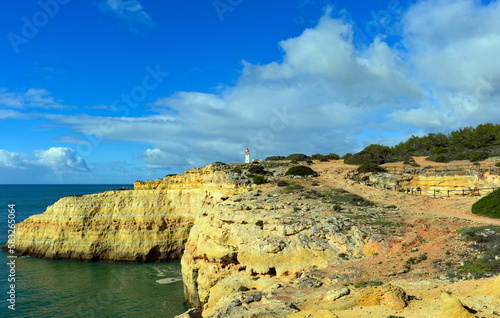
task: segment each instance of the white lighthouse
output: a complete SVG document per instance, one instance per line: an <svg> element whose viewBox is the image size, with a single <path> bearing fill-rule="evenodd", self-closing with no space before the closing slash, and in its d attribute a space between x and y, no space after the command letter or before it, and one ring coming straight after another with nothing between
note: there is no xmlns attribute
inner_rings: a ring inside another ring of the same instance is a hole
<svg viewBox="0 0 500 318"><path fill-rule="evenodd" d="M248 148L246 148L245 155L245 163L250 163L250 153Z"/></svg>

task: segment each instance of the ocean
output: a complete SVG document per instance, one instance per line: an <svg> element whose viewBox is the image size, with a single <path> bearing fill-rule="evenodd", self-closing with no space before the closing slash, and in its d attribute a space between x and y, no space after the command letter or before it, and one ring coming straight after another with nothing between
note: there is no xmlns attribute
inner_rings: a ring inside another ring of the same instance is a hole
<svg viewBox="0 0 500 318"><path fill-rule="evenodd" d="M183 302L183 289L180 262L136 264L89 263L73 261L46 260L33 257L17 256L17 258L9 258L10 254L0 250L0 317L173 317L189 309ZM133 186L126 185L0 185L0 245L4 245L8 239L9 204L15 204L15 219L17 224L32 215L44 212L48 206L65 196L72 195L80 195Z"/></svg>

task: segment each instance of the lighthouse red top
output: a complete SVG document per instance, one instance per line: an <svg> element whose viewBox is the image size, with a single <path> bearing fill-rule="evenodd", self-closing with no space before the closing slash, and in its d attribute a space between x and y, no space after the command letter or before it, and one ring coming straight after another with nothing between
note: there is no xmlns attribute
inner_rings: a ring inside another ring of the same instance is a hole
<svg viewBox="0 0 500 318"><path fill-rule="evenodd" d="M246 147L246 152L244 153L249 153L249 149L247 148Z"/></svg>

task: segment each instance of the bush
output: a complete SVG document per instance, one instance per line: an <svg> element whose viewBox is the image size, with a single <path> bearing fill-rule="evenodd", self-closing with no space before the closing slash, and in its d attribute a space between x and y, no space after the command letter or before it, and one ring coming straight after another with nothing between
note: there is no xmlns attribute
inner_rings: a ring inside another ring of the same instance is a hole
<svg viewBox="0 0 500 318"><path fill-rule="evenodd" d="M500 218L500 189L497 189L486 196L482 198L472 205L472 213L479 215L482 215L494 218Z"/></svg>
<svg viewBox="0 0 500 318"><path fill-rule="evenodd" d="M283 160L286 158L283 156L272 156L268 157L264 160L267 161L278 161Z"/></svg>
<svg viewBox="0 0 500 318"><path fill-rule="evenodd" d="M243 174L242 173L242 171L239 167L235 167L231 169L230 172L235 173L239 175Z"/></svg>
<svg viewBox="0 0 500 318"><path fill-rule="evenodd" d="M357 170L361 173L374 172L387 172L387 170L385 168L381 167L376 163L370 162L366 162L359 166Z"/></svg>
<svg viewBox="0 0 500 318"><path fill-rule="evenodd" d="M451 159L447 154L434 154L426 158L426 160L436 162L442 163L446 163L452 160Z"/></svg>
<svg viewBox="0 0 500 318"><path fill-rule="evenodd" d="M325 157L330 160L339 160L340 158L340 156L334 153L332 153L325 156Z"/></svg>
<svg viewBox="0 0 500 318"><path fill-rule="evenodd" d="M277 186L280 187L288 186L289 185L288 182L284 181L285 180L280 180L279 182L278 180Z"/></svg>
<svg viewBox="0 0 500 318"><path fill-rule="evenodd" d="M290 168L289 168L285 174L286 177L286 175L299 176L317 176L317 174L314 170L309 167L305 166L295 166Z"/></svg>
<svg viewBox="0 0 500 318"><path fill-rule="evenodd" d="M500 161L496 163L495 166L496 167L500 167Z"/></svg>
<svg viewBox="0 0 500 318"><path fill-rule="evenodd" d="M488 158L488 153L484 152L473 152L468 155L467 159L472 162L475 162L484 160Z"/></svg>
<svg viewBox="0 0 500 318"><path fill-rule="evenodd" d="M249 173L254 174L263 174L265 171L263 166L259 165L252 165L248 170Z"/></svg>
<svg viewBox="0 0 500 318"><path fill-rule="evenodd" d="M362 288L370 286L379 286L383 285L383 283L379 281L362 281L360 282L355 284L354 286L357 288Z"/></svg>
<svg viewBox="0 0 500 318"><path fill-rule="evenodd" d="M264 177L266 176L260 175L256 175L255 177L254 175L253 182L255 184L263 184L267 182L266 178Z"/></svg>
<svg viewBox="0 0 500 318"><path fill-rule="evenodd" d="M351 157L353 155L350 153L346 153L345 155L340 158L344 160L345 160Z"/></svg>
<svg viewBox="0 0 500 318"><path fill-rule="evenodd" d="M284 159L287 160L305 161L309 158L304 154L292 154L288 156Z"/></svg>

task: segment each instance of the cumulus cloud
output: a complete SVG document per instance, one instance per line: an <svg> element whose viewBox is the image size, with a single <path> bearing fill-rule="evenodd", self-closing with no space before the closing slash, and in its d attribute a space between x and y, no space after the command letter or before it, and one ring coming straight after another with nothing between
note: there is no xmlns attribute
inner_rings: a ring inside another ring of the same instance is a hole
<svg viewBox="0 0 500 318"><path fill-rule="evenodd" d="M344 20L332 18L329 12L322 17L316 26L293 38L278 43L283 55L280 61L259 65L244 60L241 75L234 86L226 87L215 94L200 92L178 92L168 97L159 99L150 105L155 114L135 118L127 117L100 117L84 115L46 115L50 119L73 130L78 134L104 139L143 142L153 146L140 155L148 168L165 168L199 165L215 161L242 161L244 148L250 147L254 158L297 152L309 153L348 152L358 151L369 143L377 142L386 143L387 138L395 143L406 137L413 131L423 133L435 130L443 131L482 122L499 120L500 70L495 53L500 51L500 3L482 4L472 0L440 1L421 1L410 7L401 19L402 43L390 44L380 37L374 38L369 45L358 47L353 44L353 26Z"/></svg>
<svg viewBox="0 0 500 318"><path fill-rule="evenodd" d="M41 167L50 169L54 171L71 171L86 172L90 171L85 161L79 156L76 153L72 148L53 147L47 150L35 150L34 155L22 154L24 153L11 152L0 149L0 167L21 169Z"/></svg>
<svg viewBox="0 0 500 318"><path fill-rule="evenodd" d="M457 128L461 126L472 125L488 121L498 121L500 117L498 105L500 94L500 65L496 62L498 58L496 52L500 52L500 2L494 2L484 5L480 2L471 0L443 0L439 1L421 1L410 8L403 19L404 43L408 50L407 61L413 65L415 78L426 88L426 103L405 111L394 111L394 118L415 125L422 125L426 118L433 118L429 126Z"/></svg>
<svg viewBox="0 0 500 318"><path fill-rule="evenodd" d="M36 163L54 170L69 170L85 172L90 171L85 161L81 157L77 156L75 151L71 148L59 147L53 147L47 150L35 150Z"/></svg>
<svg viewBox="0 0 500 318"><path fill-rule="evenodd" d="M141 3L137 0L104 0L100 5L106 10L112 11L118 17L128 23L129 27L132 31L137 31L136 27L139 25L151 27L155 25L150 15L144 9Z"/></svg>
<svg viewBox="0 0 500 318"><path fill-rule="evenodd" d="M369 47L356 49L352 42L353 33L351 25L343 20L324 15L315 28L308 29L298 36L279 43L283 53L283 61L260 65L244 62L241 76L235 86L226 88L216 95L198 92L179 92L169 97L159 99L151 105L158 114L136 118L50 115L50 118L83 134L90 134L104 138L145 142L155 145L141 156L149 167L162 167L166 165L199 164L224 159L240 161L242 148L251 147L256 158L298 151L305 152L348 152L362 145L355 137L363 133L365 124L377 115L389 114L396 108L401 108L402 98L407 103L416 103L421 97L419 85L407 76L407 68L399 53L377 37ZM168 142L180 145L188 155L182 155L161 145Z"/></svg>

